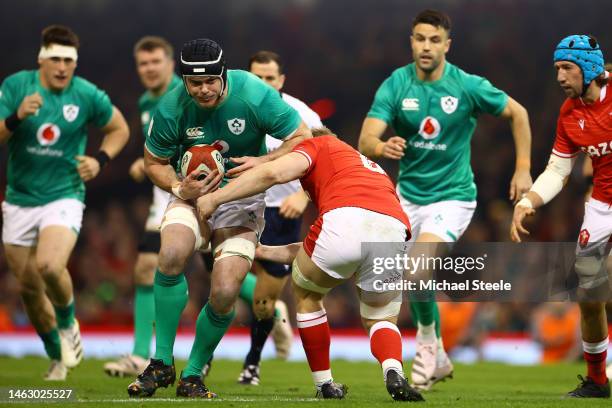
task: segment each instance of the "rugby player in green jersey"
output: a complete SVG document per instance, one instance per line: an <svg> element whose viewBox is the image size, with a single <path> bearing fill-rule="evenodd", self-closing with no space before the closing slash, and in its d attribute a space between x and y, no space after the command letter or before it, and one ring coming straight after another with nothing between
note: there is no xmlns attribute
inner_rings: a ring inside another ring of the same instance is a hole
<svg viewBox="0 0 612 408"><path fill-rule="evenodd" d="M70 275L66 267L80 231L84 208L85 182L95 178L103 167L122 150L129 137L128 127L120 111L112 105L106 93L84 79L74 75L77 63L79 39L67 26L52 25L42 31L42 43L38 58L39 69L21 71L6 78L0 89L0 143L7 143L9 151L6 197L2 204L3 220L2 237L8 266L19 282L21 295L29 318L44 344L45 350L52 361L45 380L65 380L69 368L77 366L83 357L79 326L75 316L73 287ZM98 126L105 135L98 152L95 156L85 156L88 124Z"/></svg>
<svg viewBox="0 0 612 408"><path fill-rule="evenodd" d="M156 332L156 352L148 366L127 389L130 396L151 396L157 388L174 384L176 376L173 361L173 347L180 317L188 298L187 285L183 272L185 264L194 252L211 241L215 260L211 276L211 289L209 301L203 308L196 323L196 334L190 357L178 383L176 394L183 397L211 398L215 396L201 381L201 371L229 326L235 314L234 306L241 284L253 261L255 245L263 227L264 197L260 195L228 203L217 211L206 224L198 222L195 206L196 198L215 190L223 179L216 169L200 181L195 171L179 181L176 170L183 152L194 144L216 145L226 161L227 177L237 177L250 168L285 154L295 145L312 135L296 111L283 101L277 91L246 71L227 70L222 49L216 42L206 39L197 39L184 44L181 54L181 70L184 86L171 91L160 102L151 123L145 145L145 171L155 185L173 194L173 199L165 212L161 227L161 245L158 268L154 280ZM276 150L265 155L265 134L286 141Z"/></svg>
<svg viewBox="0 0 612 408"><path fill-rule="evenodd" d="M149 355L154 326L155 309L153 294L153 283L160 245L159 227L170 198L169 192L153 186L153 199L145 226L145 232L138 247L138 255L134 271L135 294L134 303L134 343L132 352L115 361L107 362L103 368L107 374L114 376L136 375L142 372L146 366ZM142 133L145 138L150 123L156 107L162 97L177 86L182 86L182 81L174 72L174 51L172 45L163 38L155 36L145 36L134 45L134 56L138 75L146 90L139 99L138 104L141 121ZM137 183L145 180L144 159L140 157L134 161L130 168L130 175Z"/></svg>
<svg viewBox="0 0 612 408"><path fill-rule="evenodd" d="M530 163L531 135L527 111L517 102L484 78L466 73L445 60L451 44L450 34L451 26L450 19L446 14L432 10L425 10L416 17L412 27L411 44L414 62L396 70L380 86L362 127L359 142L360 152L373 159L386 158L400 161L397 189L402 205L411 222L414 242L429 243L427 250L437 255L447 246L457 241L466 229L476 208L476 188L470 164L470 142L479 115L485 112L510 121L516 149L516 168L510 184L510 199L516 201L531 188ZM417 350L411 373L412 380L417 388L427 389L436 382L452 375L453 366L444 350L440 334L440 317L433 293L422 294L411 302L412 315L418 325L417 338ZM381 138L389 125L396 135L383 142ZM432 271L420 271L421 276L428 276ZM419 254L424 251L421 245Z"/></svg>

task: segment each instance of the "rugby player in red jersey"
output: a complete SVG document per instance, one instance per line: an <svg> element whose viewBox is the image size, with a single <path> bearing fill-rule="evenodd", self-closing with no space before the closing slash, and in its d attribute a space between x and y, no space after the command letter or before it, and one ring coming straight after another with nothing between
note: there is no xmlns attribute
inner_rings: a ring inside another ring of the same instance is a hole
<svg viewBox="0 0 612 408"><path fill-rule="evenodd" d="M581 383L576 389L568 393L568 397L595 398L610 398L610 387L606 372L606 361L608 345L608 330L605 307L605 300L609 290L605 263L608 253L607 247L612 231L612 92L609 85L609 73L605 71L603 55L597 42L593 37L584 35L574 35L564 38L558 45L554 54L554 62L557 73L557 80L568 98L562 105L558 119L556 138L547 168L538 178L531 189L515 208L510 233L513 241L520 242L520 234L529 234L522 224L524 217L535 214L535 209L547 203L560 192L576 160L578 154L581 150L592 159L594 183L592 196L586 204L583 223L579 234L576 255L575 269L579 279L579 295L581 314L581 325L584 355L588 369L587 378L579 377Z"/></svg>
<svg viewBox="0 0 612 408"><path fill-rule="evenodd" d="M318 209L318 215L302 245L293 245L297 252L292 267L293 288L297 304L297 325L319 397L341 399L346 395L346 386L333 381L330 365L330 331L322 299L328 291L355 275L360 299L360 312L364 326L369 333L372 353L381 364L387 390L394 400L420 401L423 397L407 383L403 373L401 335L396 325L401 303L401 294L397 291L374 291L366 284L374 278L371 260L384 255L380 251L381 246L361 244L381 242L393 244L405 252L404 242L410 237L410 224L401 207L392 182L382 168L333 135L328 128L312 131L316 137L300 143L288 154L250 170L217 191L198 198L199 213L205 220L223 203L265 191L268 187L298 179ZM400 280L404 272L397 267L394 279Z"/></svg>

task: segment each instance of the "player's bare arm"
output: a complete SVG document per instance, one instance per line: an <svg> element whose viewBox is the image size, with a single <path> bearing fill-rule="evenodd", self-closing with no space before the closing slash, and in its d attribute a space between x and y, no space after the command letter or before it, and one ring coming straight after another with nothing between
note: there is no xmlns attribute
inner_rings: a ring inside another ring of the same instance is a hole
<svg viewBox="0 0 612 408"><path fill-rule="evenodd" d="M135 181L139 183L143 182L146 176L146 174L144 168L144 158L140 157L135 160L130 167L129 172L130 177Z"/></svg>
<svg viewBox="0 0 612 408"><path fill-rule="evenodd" d="M279 208L279 214L284 217L290 219L294 219L298 218L302 215L306 208L310 200L308 196L303 189L299 189L299 190L292 194L291 194L284 199Z"/></svg>
<svg viewBox="0 0 612 408"><path fill-rule="evenodd" d="M569 176L577 158L563 158L552 154L546 169L536 180L531 189L515 206L510 232L511 239L515 242L521 242L520 234L529 235L529 231L525 229L522 223L526 216L530 216L535 214L535 210L552 200L561 191Z"/></svg>
<svg viewBox="0 0 612 408"><path fill-rule="evenodd" d="M113 111L110 121L101 129L105 135L100 147L99 152L95 157L89 156L76 156L77 164L77 170L83 181L88 181L96 177L99 173L102 167L110 160L117 156L126 144L129 138L129 128L121 112L114 106Z"/></svg>
<svg viewBox="0 0 612 408"><path fill-rule="evenodd" d="M406 147L406 141L402 137L394 136L385 141L380 140L387 128L387 124L380 119L367 117L364 121L359 138L359 151L366 156L371 159L385 158L395 160L401 159L404 155L404 151Z"/></svg>
<svg viewBox="0 0 612 408"><path fill-rule="evenodd" d="M15 113L16 117L19 122L25 119L29 116L35 114L38 110L42 106L43 102L42 96L37 92L32 94L25 97L22 101L19 107ZM0 122L0 144L6 143L12 134L14 129L10 130L6 125L7 118Z"/></svg>
<svg viewBox="0 0 612 408"><path fill-rule="evenodd" d="M508 102L500 116L505 119L509 120L514 140L516 153L516 158L515 171L511 181L509 193L509 198L516 203L532 186L532 179L530 174L531 134L528 113L524 107L512 98L508 96Z"/></svg>
<svg viewBox="0 0 612 408"><path fill-rule="evenodd" d="M198 180L198 176L203 172L195 170L182 180L179 179L173 167L167 159L154 156L145 147L144 156L144 168L146 173L150 179L155 185L168 192L172 193L179 198L185 200L189 200L197 198L218 188L222 180L222 176L216 169L211 172L202 180Z"/></svg>
<svg viewBox="0 0 612 408"><path fill-rule="evenodd" d="M297 255L298 251L303 247L301 242L298 242L280 246L258 245L255 252L255 259L262 260L284 264L291 264Z"/></svg>
<svg viewBox="0 0 612 408"><path fill-rule="evenodd" d="M215 192L199 198L197 202L199 215L203 221L211 216L218 206L224 203L242 198L249 197L262 192L274 185L281 184L300 178L305 174L309 166L308 160L300 153L291 152L277 159L253 168Z"/></svg>
<svg viewBox="0 0 612 408"><path fill-rule="evenodd" d="M302 120L299 126L288 139L287 139L276 149L263 156L256 157L247 156L235 158L231 158L231 161L240 165L229 170L226 174L230 177L236 177L240 175L245 171L260 164L274 160L288 153L298 144L304 140L312 137L312 134L310 130Z"/></svg>

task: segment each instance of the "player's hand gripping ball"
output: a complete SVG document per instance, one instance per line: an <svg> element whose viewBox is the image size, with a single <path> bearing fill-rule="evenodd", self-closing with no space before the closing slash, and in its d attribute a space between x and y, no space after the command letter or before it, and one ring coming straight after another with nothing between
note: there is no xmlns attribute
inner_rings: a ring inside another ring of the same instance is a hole
<svg viewBox="0 0 612 408"><path fill-rule="evenodd" d="M195 145L189 148L184 154L181 161L181 173L184 178L195 170L203 172L197 177L197 180L203 180L212 170L217 169L222 176L224 175L225 171L223 158L220 152L212 146L203 144L201 145Z"/></svg>

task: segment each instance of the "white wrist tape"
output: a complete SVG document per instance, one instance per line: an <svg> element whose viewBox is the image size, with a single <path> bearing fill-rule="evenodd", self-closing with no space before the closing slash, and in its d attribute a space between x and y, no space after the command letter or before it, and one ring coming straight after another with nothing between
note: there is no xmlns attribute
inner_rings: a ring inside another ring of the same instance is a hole
<svg viewBox="0 0 612 408"><path fill-rule="evenodd" d="M185 199L181 194L180 192L181 184L182 183L178 182L172 185L172 193L177 197L180 199L185 200Z"/></svg>
<svg viewBox="0 0 612 408"><path fill-rule="evenodd" d="M527 197L523 197L516 205L517 206L521 206L533 209L533 205L531 201Z"/></svg>
<svg viewBox="0 0 612 408"><path fill-rule="evenodd" d="M540 175L534 183L530 191L537 193L542 199L544 204L545 204L552 200L563 188L566 177L570 175L573 166L575 162L576 158L563 158L552 154L545 171Z"/></svg>

